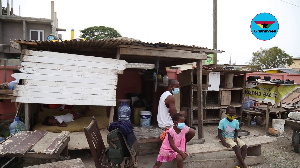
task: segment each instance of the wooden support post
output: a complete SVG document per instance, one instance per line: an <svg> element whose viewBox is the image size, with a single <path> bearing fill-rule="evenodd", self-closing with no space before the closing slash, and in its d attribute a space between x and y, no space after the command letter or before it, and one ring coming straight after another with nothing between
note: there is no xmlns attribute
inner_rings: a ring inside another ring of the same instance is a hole
<svg viewBox="0 0 300 168"><path fill-rule="evenodd" d="M251 124L251 116L249 112L247 114L247 126L250 126Z"/></svg>
<svg viewBox="0 0 300 168"><path fill-rule="evenodd" d="M109 124L113 122L114 114L114 106L111 106L110 109L109 122Z"/></svg>
<svg viewBox="0 0 300 168"><path fill-rule="evenodd" d="M4 76L3 74L4 78L3 81L4 83L7 82L7 60L4 60Z"/></svg>
<svg viewBox="0 0 300 168"><path fill-rule="evenodd" d="M266 117L266 129L268 129L269 125L269 119L270 105L272 103L268 102L267 104Z"/></svg>
<svg viewBox="0 0 300 168"><path fill-rule="evenodd" d="M193 101L194 103L193 98L193 88L194 90L193 86L190 86L190 94L188 95L190 95L189 110L189 115L188 113L190 122L189 124L191 124L188 126L193 126L193 120L194 122L193 113Z"/></svg>
<svg viewBox="0 0 300 168"><path fill-rule="evenodd" d="M117 48L117 50L116 59L119 60L120 58L120 48Z"/></svg>
<svg viewBox="0 0 300 168"><path fill-rule="evenodd" d="M29 112L30 114L29 110L30 112L29 105L27 102L25 105L25 130L28 131L30 130L30 117L28 116L30 116Z"/></svg>
<svg viewBox="0 0 300 168"><path fill-rule="evenodd" d="M203 107L202 90L202 60L198 60L197 63L197 89L198 97L197 95L198 112L198 139L204 138L203 129Z"/></svg>
<svg viewBox="0 0 300 168"><path fill-rule="evenodd" d="M217 49L217 0L213 0L213 49ZM213 60L213 64L216 65L217 63L217 53L214 53Z"/></svg>

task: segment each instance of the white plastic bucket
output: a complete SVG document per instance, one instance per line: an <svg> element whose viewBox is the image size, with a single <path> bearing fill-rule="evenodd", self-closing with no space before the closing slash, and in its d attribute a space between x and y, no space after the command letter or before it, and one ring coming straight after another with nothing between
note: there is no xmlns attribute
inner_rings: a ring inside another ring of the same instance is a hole
<svg viewBox="0 0 300 168"><path fill-rule="evenodd" d="M140 111L140 126L143 127L147 127L151 125L151 117L152 115L150 111Z"/></svg>
<svg viewBox="0 0 300 168"><path fill-rule="evenodd" d="M283 119L273 119L272 122L272 127L276 130L278 130L280 134L283 134L284 132L284 128L285 120Z"/></svg>

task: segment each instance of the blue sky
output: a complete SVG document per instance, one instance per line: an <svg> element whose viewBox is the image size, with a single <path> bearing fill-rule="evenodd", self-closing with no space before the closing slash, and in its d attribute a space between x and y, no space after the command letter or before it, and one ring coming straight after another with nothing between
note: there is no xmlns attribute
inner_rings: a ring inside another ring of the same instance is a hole
<svg viewBox="0 0 300 168"><path fill-rule="evenodd" d="M75 29L75 38L80 36L79 30L93 26L106 26L114 28L120 32L122 36L138 39L145 42L163 42L175 44L193 45L211 48L213 47L213 0L189 0L185 1L175 0L111 0L87 0L83 1L67 0L54 0L60 28L64 28L68 30L62 33L64 39L70 39L71 29ZM245 64L250 61L253 53L261 48L269 48L277 46L293 57L300 57L300 52L299 48L300 44L300 0L253 0L249 1L241 0L218 0L218 49L226 51L218 56L219 64L229 63L230 56L233 63L240 64ZM260 13L270 13L275 16L279 24L279 30L276 36L272 39L268 41L261 41L255 38L251 32L250 25L253 18ZM51 18L51 0L13 0L14 14L19 15L19 5L21 9L20 14L27 17ZM7 0L2 0L3 6L6 6Z"/></svg>

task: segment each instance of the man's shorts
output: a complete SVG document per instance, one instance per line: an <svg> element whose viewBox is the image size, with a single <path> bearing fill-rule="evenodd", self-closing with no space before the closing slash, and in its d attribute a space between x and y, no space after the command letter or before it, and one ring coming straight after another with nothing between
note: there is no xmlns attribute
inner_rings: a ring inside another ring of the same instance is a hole
<svg viewBox="0 0 300 168"><path fill-rule="evenodd" d="M232 148L237 145L241 148L242 148L242 146L246 145L241 139L237 138L237 143L235 142L233 138L227 137L224 138L224 139L226 143L230 145L231 149Z"/></svg>

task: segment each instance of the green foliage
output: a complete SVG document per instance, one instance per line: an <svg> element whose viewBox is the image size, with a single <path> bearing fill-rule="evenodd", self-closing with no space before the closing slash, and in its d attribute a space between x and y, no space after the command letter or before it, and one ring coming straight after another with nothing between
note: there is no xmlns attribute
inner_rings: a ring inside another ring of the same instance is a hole
<svg viewBox="0 0 300 168"><path fill-rule="evenodd" d="M104 40L106 38L111 38L122 37L120 33L116 30L113 28L102 26L96 26L92 27L89 27L79 31L83 34L80 35L81 38L85 38L87 40Z"/></svg>
<svg viewBox="0 0 300 168"><path fill-rule="evenodd" d="M1 123L0 128L0 136L1 136L5 138L9 136L10 135L9 128L10 123Z"/></svg>
<svg viewBox="0 0 300 168"><path fill-rule="evenodd" d="M264 69L279 68L283 66L290 65L293 63L293 58L284 51L277 47L271 47L273 48L265 49L260 48L260 50L255 52L253 52L253 56L250 63L249 64L250 69L256 71L260 71Z"/></svg>

